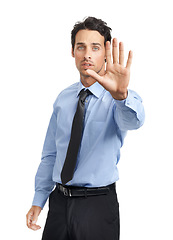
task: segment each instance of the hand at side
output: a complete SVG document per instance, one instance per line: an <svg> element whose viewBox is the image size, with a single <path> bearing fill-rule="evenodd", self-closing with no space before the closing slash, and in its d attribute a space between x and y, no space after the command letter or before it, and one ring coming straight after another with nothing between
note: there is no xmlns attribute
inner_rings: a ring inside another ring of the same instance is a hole
<svg viewBox="0 0 173 240"><path fill-rule="evenodd" d="M33 230L37 230L41 228L38 224L37 226L36 223L38 219L38 217L42 209L40 208L42 207L36 206L32 206L28 213L27 212L26 219L26 223L28 227L29 228Z"/></svg>

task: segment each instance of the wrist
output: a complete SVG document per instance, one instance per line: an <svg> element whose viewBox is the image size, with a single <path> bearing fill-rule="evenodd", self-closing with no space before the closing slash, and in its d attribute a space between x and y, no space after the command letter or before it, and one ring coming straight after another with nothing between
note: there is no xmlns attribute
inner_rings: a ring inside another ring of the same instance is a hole
<svg viewBox="0 0 173 240"><path fill-rule="evenodd" d="M117 92L113 94L111 94L114 99L118 100L122 101L120 100L125 100L126 99L128 95L128 91L124 92L123 93L121 92Z"/></svg>

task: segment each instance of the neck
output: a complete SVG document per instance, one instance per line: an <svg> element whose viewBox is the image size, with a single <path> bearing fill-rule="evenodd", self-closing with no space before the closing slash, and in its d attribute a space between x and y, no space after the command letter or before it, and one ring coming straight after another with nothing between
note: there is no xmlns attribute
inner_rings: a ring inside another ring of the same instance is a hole
<svg viewBox="0 0 173 240"><path fill-rule="evenodd" d="M96 81L96 80L89 76L88 77L84 76L86 77L83 76L80 76L82 84L84 85L82 86L89 87L95 83Z"/></svg>

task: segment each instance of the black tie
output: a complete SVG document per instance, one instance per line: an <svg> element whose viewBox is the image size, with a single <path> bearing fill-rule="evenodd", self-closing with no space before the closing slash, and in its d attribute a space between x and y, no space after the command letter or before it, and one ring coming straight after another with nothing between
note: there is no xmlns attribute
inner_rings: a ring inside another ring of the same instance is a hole
<svg viewBox="0 0 173 240"><path fill-rule="evenodd" d="M66 156L66 157L63 168L61 174L61 178L63 186L73 178L73 176L76 164L78 152L82 136L83 128L84 115L85 105L85 100L88 95L92 93L88 90L84 91L84 89L82 89L80 93L80 97L79 98L76 112L73 119L72 127L71 131L71 135Z"/></svg>

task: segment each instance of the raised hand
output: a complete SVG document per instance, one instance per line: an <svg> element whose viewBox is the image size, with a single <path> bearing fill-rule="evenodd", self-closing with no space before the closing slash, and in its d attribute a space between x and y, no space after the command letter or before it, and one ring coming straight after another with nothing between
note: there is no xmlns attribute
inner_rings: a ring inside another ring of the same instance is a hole
<svg viewBox="0 0 173 240"><path fill-rule="evenodd" d="M106 54L105 52L106 58L106 62L107 62L105 74L101 76L94 71L90 69L86 70L88 74L89 75L101 84L105 89L111 93L112 97L118 100L122 100L126 98L128 93L127 88L129 83L130 77L130 68L132 61L132 51L129 51L129 53L126 65L124 68L124 47L122 42L119 43L119 59L118 56L118 43L116 38L114 38L112 44L112 53L113 61L112 63L111 56L111 50L110 41L106 42Z"/></svg>

